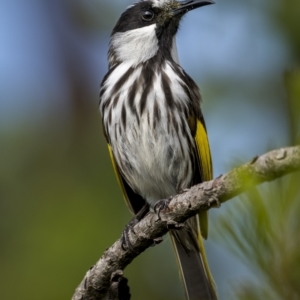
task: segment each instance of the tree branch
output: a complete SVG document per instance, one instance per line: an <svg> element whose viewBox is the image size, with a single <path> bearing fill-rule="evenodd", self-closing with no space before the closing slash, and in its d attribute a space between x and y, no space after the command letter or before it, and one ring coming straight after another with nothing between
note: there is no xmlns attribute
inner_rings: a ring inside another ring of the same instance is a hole
<svg viewBox="0 0 300 300"><path fill-rule="evenodd" d="M100 259L86 274L83 280L76 290L72 300L92 300L105 299L111 284L111 278L116 271L124 269L136 257L153 244L153 240L159 241L160 237L167 233L169 227L183 222L200 211L220 206L220 204L249 189L264 182L271 181L293 172L300 170L300 146L295 146L271 151L259 157L255 157L251 162L234 169L228 173L210 181L199 184L173 197L172 198L167 210L160 213L160 221L156 214L151 212L142 219L139 223L134 226L134 230L135 234L130 232L129 237L134 252L122 250L121 239L117 240L103 255Z"/></svg>

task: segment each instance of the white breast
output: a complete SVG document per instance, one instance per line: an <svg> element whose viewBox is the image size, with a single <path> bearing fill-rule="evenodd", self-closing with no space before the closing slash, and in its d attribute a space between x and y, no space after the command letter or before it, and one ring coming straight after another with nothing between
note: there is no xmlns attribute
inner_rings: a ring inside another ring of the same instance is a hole
<svg viewBox="0 0 300 300"><path fill-rule="evenodd" d="M133 113L129 106L128 91L128 87L143 74L140 66L136 68L130 80L120 89L118 102L112 111L111 125L106 128L117 164L126 180L133 189L144 197L149 203L154 204L157 200L165 198L175 194L182 189L190 185L192 179L193 171L191 154L193 149L189 149L193 139L190 132L184 112L187 108L189 100L181 86L182 80L176 75L171 67L169 62L166 62L162 69L170 79L171 89L174 101L179 105L173 107L181 107L182 111L175 108L172 115L177 124L176 128L171 124L166 107L166 99L162 85L161 74L156 74L151 91L147 96L146 106L142 115L138 111L140 105L142 90L140 86L135 95L134 104L138 113ZM121 64L111 75L107 82L112 84L119 73L125 72L126 66ZM107 106L103 113L104 124L106 124L112 104ZM102 97L102 107L106 101L109 101L110 90L108 88ZM126 108L126 128L122 124L122 109L124 105ZM158 105L159 117L158 122L153 122L157 117L154 112L154 105ZM182 127L188 134L188 136L183 132Z"/></svg>

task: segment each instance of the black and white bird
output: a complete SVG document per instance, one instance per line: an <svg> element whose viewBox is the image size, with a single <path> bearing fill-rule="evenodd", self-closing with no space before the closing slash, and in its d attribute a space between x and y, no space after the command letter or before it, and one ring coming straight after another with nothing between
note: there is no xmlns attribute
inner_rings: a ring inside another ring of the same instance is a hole
<svg viewBox="0 0 300 300"><path fill-rule="evenodd" d="M102 117L103 127L114 169L126 201L131 211L136 214L142 210L146 211L157 204L159 200L166 199L195 184L212 179L212 164L205 124L200 105L201 97L197 85L179 64L176 43L176 35L182 17L190 10L214 3L212 0L190 0L186 1L166 0L143 0L128 7L122 15L112 31L108 55L109 70L102 81L100 93L100 110ZM215 285L206 260L202 237L207 238L207 213L201 213L187 221L184 228L170 232L177 257L185 288L187 299L192 300L217 299Z"/></svg>

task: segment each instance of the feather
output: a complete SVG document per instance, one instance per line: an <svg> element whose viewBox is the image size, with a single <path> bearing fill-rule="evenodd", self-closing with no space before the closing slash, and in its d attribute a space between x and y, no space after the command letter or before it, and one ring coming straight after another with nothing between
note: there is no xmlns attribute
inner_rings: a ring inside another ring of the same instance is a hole
<svg viewBox="0 0 300 300"><path fill-rule="evenodd" d="M197 119L196 124L196 130L194 138L196 145L196 154L201 181L201 182L210 180L213 178L212 163L209 143L206 130L205 125L203 118L201 120ZM207 239L208 233L208 212L204 211L199 213L200 224L200 228L203 238Z"/></svg>
<svg viewBox="0 0 300 300"><path fill-rule="evenodd" d="M109 153L112 163L115 174L117 178L117 180L121 188L124 199L129 209L133 214L137 214L144 206L146 202L140 195L134 192L124 179L120 172L115 160L112 150L111 146L112 145L108 144L108 149Z"/></svg>

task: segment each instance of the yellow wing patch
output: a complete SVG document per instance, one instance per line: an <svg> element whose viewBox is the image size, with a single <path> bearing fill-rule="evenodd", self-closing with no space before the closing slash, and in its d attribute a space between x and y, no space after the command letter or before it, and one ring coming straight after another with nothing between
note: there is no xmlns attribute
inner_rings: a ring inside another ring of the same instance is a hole
<svg viewBox="0 0 300 300"><path fill-rule="evenodd" d="M213 179L212 161L211 156L209 143L207 133L203 123L198 119L197 120L196 132L194 138L196 144L198 165L200 174L203 181L208 181ZM200 230L202 237L206 239L208 235L208 211L203 212L199 213L199 220ZM199 240L201 240L201 236L200 238Z"/></svg>
<svg viewBox="0 0 300 300"><path fill-rule="evenodd" d="M197 124L196 133L194 138L196 143L197 150L198 164L200 169L200 173L204 181L212 180L213 176L212 163L210 149L207 133L203 123L198 119L197 120Z"/></svg>
<svg viewBox="0 0 300 300"><path fill-rule="evenodd" d="M124 185L123 179L120 173L113 154L112 149L109 143L108 145L108 149L109 153L112 163L115 174L117 178L117 180L121 188L123 196L128 207L130 211L134 214L134 211L129 198L128 197L127 192Z"/></svg>
<svg viewBox="0 0 300 300"><path fill-rule="evenodd" d="M198 164L201 176L204 181L208 181L213 179L213 175L212 162L210 148L207 133L203 123L197 118L197 122L196 133L194 139L196 144L197 152ZM203 262L210 282L211 282L215 294L215 284L211 273L209 268L208 263L206 256L202 237L206 239L208 235L208 211L203 212L199 213L198 233L199 234L198 239L200 251L202 254ZM200 226L200 233L199 231Z"/></svg>

